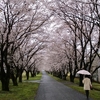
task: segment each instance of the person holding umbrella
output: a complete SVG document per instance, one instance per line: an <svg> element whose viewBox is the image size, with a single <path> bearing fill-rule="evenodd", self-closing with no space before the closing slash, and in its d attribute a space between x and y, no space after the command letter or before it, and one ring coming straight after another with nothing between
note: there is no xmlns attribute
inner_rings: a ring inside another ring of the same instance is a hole
<svg viewBox="0 0 100 100"><path fill-rule="evenodd" d="M82 82L83 82L84 85L84 89L86 94L87 100L88 100L89 96L89 91L92 89L89 87L92 87L91 80L90 81L90 76L89 75L85 75L85 77Z"/></svg>
<svg viewBox="0 0 100 100"><path fill-rule="evenodd" d="M84 89L86 94L87 100L88 100L89 96L90 87L92 87L91 81L90 78L91 73L86 70L82 69L78 71L77 74L85 75L85 77L82 82L83 82L84 86Z"/></svg>

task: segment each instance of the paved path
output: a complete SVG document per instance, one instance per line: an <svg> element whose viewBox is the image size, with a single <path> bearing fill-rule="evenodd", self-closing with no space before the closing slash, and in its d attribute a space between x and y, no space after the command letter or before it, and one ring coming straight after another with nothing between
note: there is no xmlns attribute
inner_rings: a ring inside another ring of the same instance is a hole
<svg viewBox="0 0 100 100"><path fill-rule="evenodd" d="M46 74L47 73L43 71L42 73L43 73L39 88L36 96L35 100L86 100L86 96L78 92L77 92L74 90L70 88L59 82L58 82ZM89 100L91 100L90 98Z"/></svg>

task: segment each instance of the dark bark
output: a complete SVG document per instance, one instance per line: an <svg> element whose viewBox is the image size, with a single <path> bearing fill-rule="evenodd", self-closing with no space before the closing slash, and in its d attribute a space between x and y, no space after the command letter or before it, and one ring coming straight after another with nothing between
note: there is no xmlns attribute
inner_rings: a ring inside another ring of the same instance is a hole
<svg viewBox="0 0 100 100"><path fill-rule="evenodd" d="M0 73L0 81L1 79L1 71Z"/></svg>
<svg viewBox="0 0 100 100"><path fill-rule="evenodd" d="M83 75L80 74L79 81L79 86L83 86L82 79L83 81Z"/></svg>
<svg viewBox="0 0 100 100"><path fill-rule="evenodd" d="M18 86L17 77L13 75L15 74L13 72L11 73L11 77L13 84L13 86Z"/></svg>
<svg viewBox="0 0 100 100"><path fill-rule="evenodd" d="M31 73L31 77L37 76L36 75L36 71L34 69Z"/></svg>
<svg viewBox="0 0 100 100"><path fill-rule="evenodd" d="M23 83L22 82L22 74L20 74L19 77L19 82Z"/></svg>
<svg viewBox="0 0 100 100"><path fill-rule="evenodd" d="M8 66L7 62L7 46L5 51L3 51L3 48L4 47L3 40L3 34L2 36L1 39L2 37L1 48L1 66L0 64L1 68L1 79L2 87L2 91L9 91L9 86L10 72L10 66ZM6 65L5 69L6 68L5 70L3 65L5 62L5 67Z"/></svg>
<svg viewBox="0 0 100 100"><path fill-rule="evenodd" d="M63 76L63 80L66 80L66 76L68 76L64 74Z"/></svg>
<svg viewBox="0 0 100 100"><path fill-rule="evenodd" d="M29 79L29 71L26 71L26 75L28 81Z"/></svg>
<svg viewBox="0 0 100 100"><path fill-rule="evenodd" d="M1 79L2 87L2 91L9 91L9 79L6 75L6 77L2 77Z"/></svg>
<svg viewBox="0 0 100 100"><path fill-rule="evenodd" d="M1 79L2 87L2 91L9 91L9 78L10 80L8 73L5 73L4 69L2 67L1 70L2 68L1 73Z"/></svg>
<svg viewBox="0 0 100 100"><path fill-rule="evenodd" d="M74 75L73 77L72 73L70 73L70 82L74 82Z"/></svg>
<svg viewBox="0 0 100 100"><path fill-rule="evenodd" d="M31 72L31 77L33 77L37 75L33 72Z"/></svg>
<svg viewBox="0 0 100 100"><path fill-rule="evenodd" d="M23 68L19 69L19 82L22 82L22 76L23 70L21 69Z"/></svg>
<svg viewBox="0 0 100 100"><path fill-rule="evenodd" d="M72 62L70 57L69 61L69 65L70 77L70 81L73 82L74 82L74 75L72 73L72 69L73 71L72 66Z"/></svg>

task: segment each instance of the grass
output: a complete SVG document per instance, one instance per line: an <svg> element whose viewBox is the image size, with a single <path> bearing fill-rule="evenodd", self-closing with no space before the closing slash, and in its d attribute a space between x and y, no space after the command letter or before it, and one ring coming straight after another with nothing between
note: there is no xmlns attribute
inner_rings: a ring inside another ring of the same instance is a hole
<svg viewBox="0 0 100 100"><path fill-rule="evenodd" d="M32 78L34 77L29 77L30 82L32 80L40 80L42 75L41 73L37 75L35 76L37 77ZM23 79L23 80L27 81L25 75Z"/></svg>
<svg viewBox="0 0 100 100"><path fill-rule="evenodd" d="M84 92L83 87L81 87L77 84L79 84L79 79L77 78L76 77L74 81L76 82L73 83L69 81L69 77L67 77L67 80L63 80L59 78L52 76L53 78L60 82L61 82L69 87L70 87L75 90L83 94L85 94L85 90ZM100 100L100 91L94 89L92 90L90 92L90 97L94 100ZM100 89L100 84L95 82L92 83L93 87L94 88Z"/></svg>
<svg viewBox="0 0 100 100"><path fill-rule="evenodd" d="M9 92L1 91L0 92L0 100L34 100L34 99L36 95L39 84L39 83L25 82L21 82L23 83L18 83L18 86L13 86L11 82L10 85L10 91ZM40 80L42 75L40 74L35 77L28 79L31 80ZM0 82L0 86L1 88L1 84Z"/></svg>

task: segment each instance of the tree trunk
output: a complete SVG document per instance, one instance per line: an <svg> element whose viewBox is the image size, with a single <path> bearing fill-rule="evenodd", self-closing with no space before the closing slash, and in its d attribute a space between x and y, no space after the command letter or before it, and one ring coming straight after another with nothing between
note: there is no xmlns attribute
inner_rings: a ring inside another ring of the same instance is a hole
<svg viewBox="0 0 100 100"><path fill-rule="evenodd" d="M26 75L28 81L29 79L29 71L26 71Z"/></svg>
<svg viewBox="0 0 100 100"><path fill-rule="evenodd" d="M74 75L73 77L72 73L70 73L70 82L74 82Z"/></svg>
<svg viewBox="0 0 100 100"><path fill-rule="evenodd" d="M63 76L63 80L66 80L66 76L68 76L64 74Z"/></svg>
<svg viewBox="0 0 100 100"><path fill-rule="evenodd" d="M79 86L83 86L82 79L83 81L83 75L80 74L79 81Z"/></svg>
<svg viewBox="0 0 100 100"><path fill-rule="evenodd" d="M9 91L9 75L6 75L9 73L5 73L4 66L3 68L4 61L4 57L3 46L4 48L3 41L3 34L1 40L2 38L1 46L1 50L0 48L1 52L1 65L0 63L1 71L1 79L2 87L2 91ZM7 55L6 54L6 56L7 56ZM6 60L7 60L7 59L6 58ZM7 71L7 70L6 69L6 71Z"/></svg>
<svg viewBox="0 0 100 100"><path fill-rule="evenodd" d="M3 77L1 77L2 89L2 91L9 91L9 78L5 73L5 76Z"/></svg>
<svg viewBox="0 0 100 100"><path fill-rule="evenodd" d="M22 71L23 73L22 69L19 69L19 82L22 82Z"/></svg>
<svg viewBox="0 0 100 100"><path fill-rule="evenodd" d="M34 77L34 73L32 71L31 73L31 77Z"/></svg>
<svg viewBox="0 0 100 100"><path fill-rule="evenodd" d="M3 55L2 54L2 58L1 56L2 60L1 58L1 79L2 87L2 91L9 91L9 85L10 73L10 66L8 64L8 67L6 63L6 67L7 66L5 70L3 66L4 61L3 63L3 57L2 59Z"/></svg>
<svg viewBox="0 0 100 100"><path fill-rule="evenodd" d="M36 76L36 72L33 70L31 73L31 77L32 77Z"/></svg>
<svg viewBox="0 0 100 100"><path fill-rule="evenodd" d="M19 82L23 83L22 82L22 74L20 74L19 77Z"/></svg>
<svg viewBox="0 0 100 100"><path fill-rule="evenodd" d="M13 84L13 86L18 86L17 77L14 76L14 73L11 73L11 77Z"/></svg>

